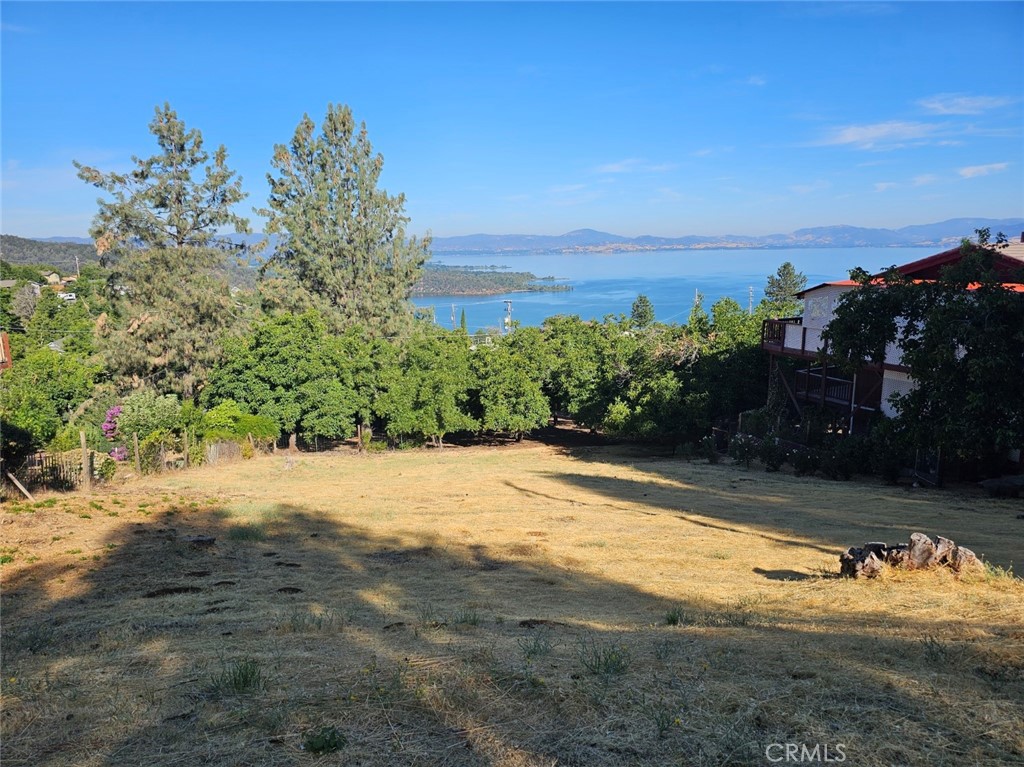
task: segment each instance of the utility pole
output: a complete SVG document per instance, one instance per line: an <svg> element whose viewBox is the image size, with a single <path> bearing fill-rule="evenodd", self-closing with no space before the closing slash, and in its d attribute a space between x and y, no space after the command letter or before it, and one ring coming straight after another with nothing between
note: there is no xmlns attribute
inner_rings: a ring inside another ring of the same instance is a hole
<svg viewBox="0 0 1024 767"><path fill-rule="evenodd" d="M454 302L451 306L451 320L452 330L456 329L455 305Z"/></svg>
<svg viewBox="0 0 1024 767"><path fill-rule="evenodd" d="M753 287L749 285L748 290L748 315L752 315L753 311Z"/></svg>
<svg viewBox="0 0 1024 767"><path fill-rule="evenodd" d="M506 307L506 315L504 319L504 329L505 333L511 333L512 329L512 300L504 300Z"/></svg>
<svg viewBox="0 0 1024 767"><path fill-rule="evenodd" d="M80 272L79 257L76 252L75 256L76 268L76 277L80 278Z"/></svg>

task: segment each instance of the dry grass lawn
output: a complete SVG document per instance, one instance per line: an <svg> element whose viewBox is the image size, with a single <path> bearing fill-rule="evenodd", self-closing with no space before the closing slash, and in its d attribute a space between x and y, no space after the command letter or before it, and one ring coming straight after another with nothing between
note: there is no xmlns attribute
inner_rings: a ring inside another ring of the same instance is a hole
<svg viewBox="0 0 1024 767"><path fill-rule="evenodd" d="M838 483L657 456L622 446L565 448L528 441L519 446L458 448L357 456L349 452L270 456L113 485L99 492L4 504L2 526L3 766L23 765L768 765L765 750L772 742L839 747L850 765L1005 765L1024 762L1024 581L997 572L960 581L946 572L902 573L865 583L837 579L839 552L869 540L905 541L913 530L950 536L1002 569L1021 561L1024 503L953 491L916 491L867 483ZM210 548L188 543L193 535L216 536Z"/></svg>

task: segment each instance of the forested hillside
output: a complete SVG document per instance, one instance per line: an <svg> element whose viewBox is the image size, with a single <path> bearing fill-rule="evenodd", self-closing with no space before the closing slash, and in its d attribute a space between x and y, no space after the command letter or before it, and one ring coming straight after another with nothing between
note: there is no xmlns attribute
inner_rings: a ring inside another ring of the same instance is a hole
<svg viewBox="0 0 1024 767"><path fill-rule="evenodd" d="M87 263L99 263L99 257L93 245L53 242L45 242L9 235L1 235L0 240L0 258L10 264L39 265L51 267L62 275L75 274L78 267ZM79 262L76 266L76 256Z"/></svg>
<svg viewBox="0 0 1024 767"><path fill-rule="evenodd" d="M557 281L553 276L540 278L529 272L518 272L495 269L478 269L463 267L426 264L423 275L413 288L413 295L420 296L465 295L494 295L503 293L524 291L547 292L570 291L572 286Z"/></svg>

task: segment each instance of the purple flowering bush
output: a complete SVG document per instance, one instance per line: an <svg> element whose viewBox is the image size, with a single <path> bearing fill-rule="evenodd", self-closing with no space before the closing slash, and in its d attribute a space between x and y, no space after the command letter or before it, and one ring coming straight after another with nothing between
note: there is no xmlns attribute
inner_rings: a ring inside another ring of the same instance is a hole
<svg viewBox="0 0 1024 767"><path fill-rule="evenodd" d="M106 414L106 418L101 427L105 436L108 440L112 440L118 436L117 427L117 421L122 411L122 407L118 405L109 409Z"/></svg>

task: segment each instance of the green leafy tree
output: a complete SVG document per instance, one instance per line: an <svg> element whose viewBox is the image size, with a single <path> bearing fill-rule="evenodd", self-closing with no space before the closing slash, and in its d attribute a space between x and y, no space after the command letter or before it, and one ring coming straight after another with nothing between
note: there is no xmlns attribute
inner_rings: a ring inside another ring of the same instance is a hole
<svg viewBox="0 0 1024 767"><path fill-rule="evenodd" d="M392 370L388 389L379 397L377 410L385 420L386 433L393 439L408 437L427 439L439 447L443 447L443 438L448 433L478 429L479 423L469 413L470 392L477 386L469 361L469 338L457 331L447 332L433 326L421 325L403 344L397 370Z"/></svg>
<svg viewBox="0 0 1024 767"><path fill-rule="evenodd" d="M639 294L633 303L631 309L631 321L634 327L641 328L646 328L654 322L655 316L653 304L645 294Z"/></svg>
<svg viewBox="0 0 1024 767"><path fill-rule="evenodd" d="M162 391L175 391L191 398L198 392L218 354L216 339L234 322L234 309L226 283L217 272L234 248L218 233L225 228L247 233L249 223L232 211L244 197L240 180L228 167L225 147L207 153L199 130L188 130L168 104L157 110L149 127L161 151L148 158L132 157L133 169L127 173L107 173L76 163L79 178L107 192L112 197L101 201L90 232L105 263L113 263L110 282L121 298L123 323L109 334L104 345L111 372L136 385L145 380Z"/></svg>
<svg viewBox="0 0 1024 767"><path fill-rule="evenodd" d="M282 314L261 321L247 338L230 340L226 343L224 360L212 373L208 387L203 392L203 402L211 406L231 399L249 413L269 417L285 434L298 434L304 437L346 438L353 435L361 402L354 387L352 371L343 343L328 332L322 317L313 310L300 315Z"/></svg>
<svg viewBox="0 0 1024 767"><path fill-rule="evenodd" d="M259 212L267 218L267 232L282 238L264 268L264 291L269 303L293 307L313 307L320 311L335 330L358 324L384 335L408 328L413 316L409 295L429 254L429 240L406 239L407 218L404 214L404 195L392 196L378 186L384 158L373 152L364 123L357 129L349 107L329 105L319 133L308 115L302 118L289 145L275 145L272 165L277 175L267 175L271 188L267 209Z"/></svg>
<svg viewBox="0 0 1024 767"><path fill-rule="evenodd" d="M797 270L791 262L787 261L779 266L775 274L768 276L765 291L764 289L767 313L775 317L783 317L796 316L802 312L802 301L795 298L795 294L803 290L807 284L807 276Z"/></svg>
<svg viewBox="0 0 1024 767"><path fill-rule="evenodd" d="M703 306L703 295L698 292L695 297L693 306L689 315L687 327L690 333L694 338L699 339L706 340L710 334L711 326L710 318Z"/></svg>
<svg viewBox="0 0 1024 767"><path fill-rule="evenodd" d="M1024 445L1024 296L1004 284L993 265L1003 240L1001 236L990 246L988 230L978 230L977 243L963 240L961 261L943 270L938 280L913 282L892 268L878 281L860 269L851 274L861 285L841 297L833 320L824 333L831 354L850 368L885 359L886 346L893 343L902 354L902 363L910 368L914 388L894 401L900 427L917 447L941 448L945 455L992 465L1004 451ZM1015 278L1024 281L1024 272Z"/></svg>
<svg viewBox="0 0 1024 767"><path fill-rule="evenodd" d="M79 355L58 353L44 348L29 353L14 366L0 375L0 419L30 436L33 447L38 448L53 439L61 425L69 419L75 408L89 397L99 371L97 367L86 363Z"/></svg>
<svg viewBox="0 0 1024 767"><path fill-rule="evenodd" d="M62 299L54 291L44 290L36 303L34 312L27 324L26 333L29 348L40 348L54 342L63 351L89 355L94 349L92 323L83 301L68 302Z"/></svg>
<svg viewBox="0 0 1024 767"><path fill-rule="evenodd" d="M534 329L517 329L515 333L500 338L495 344L479 346L471 358L479 382L480 426L487 431L509 433L518 440L527 432L546 425L550 416L550 404L542 388L545 375L546 356L543 349L543 342Z"/></svg>

